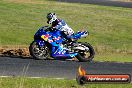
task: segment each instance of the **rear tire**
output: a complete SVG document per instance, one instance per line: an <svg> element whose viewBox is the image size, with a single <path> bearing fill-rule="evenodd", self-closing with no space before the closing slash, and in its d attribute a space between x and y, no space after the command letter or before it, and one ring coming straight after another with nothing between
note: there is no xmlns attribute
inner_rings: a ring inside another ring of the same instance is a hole
<svg viewBox="0 0 132 88"><path fill-rule="evenodd" d="M93 47L88 43L80 43L83 45L89 48L89 52L88 50L89 56L85 57L86 55L81 53L79 50L77 57L76 55L76 58L81 62L87 62L87 61L91 62L93 60L95 53ZM86 52L85 50L84 53Z"/></svg>
<svg viewBox="0 0 132 88"><path fill-rule="evenodd" d="M43 60L48 58L49 54L49 49L45 44L43 47L39 47L35 41L34 41L30 44L29 49L30 54L34 59L39 60Z"/></svg>

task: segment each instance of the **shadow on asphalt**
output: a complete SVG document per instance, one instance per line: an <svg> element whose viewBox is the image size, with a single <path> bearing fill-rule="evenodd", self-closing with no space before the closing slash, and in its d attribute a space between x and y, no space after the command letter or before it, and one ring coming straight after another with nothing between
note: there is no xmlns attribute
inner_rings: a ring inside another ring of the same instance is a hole
<svg viewBox="0 0 132 88"><path fill-rule="evenodd" d="M7 57L12 58L25 59L32 59L37 61L37 60L36 58L35 60L32 56L25 57L23 56L11 55L0 55L0 57ZM38 60L39 61L69 61L80 62L77 60L72 60L60 59L47 58L47 59L42 60Z"/></svg>

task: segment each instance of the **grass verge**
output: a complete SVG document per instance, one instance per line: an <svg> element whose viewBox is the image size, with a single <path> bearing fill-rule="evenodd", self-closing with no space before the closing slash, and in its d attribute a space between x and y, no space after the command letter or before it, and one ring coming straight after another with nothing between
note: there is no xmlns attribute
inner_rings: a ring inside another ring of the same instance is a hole
<svg viewBox="0 0 132 88"><path fill-rule="evenodd" d="M119 88L131 88L132 86L132 84L87 84L82 86L77 84L78 83L74 80L63 79L59 79L43 78L34 78L18 77L12 77L2 78L1 76L0 81L0 88L116 88L114 87Z"/></svg>
<svg viewBox="0 0 132 88"><path fill-rule="evenodd" d="M119 62L132 62L132 55L130 54L125 54L121 53L123 54L115 53L105 53L103 54L96 54L94 60L97 61L106 61Z"/></svg>

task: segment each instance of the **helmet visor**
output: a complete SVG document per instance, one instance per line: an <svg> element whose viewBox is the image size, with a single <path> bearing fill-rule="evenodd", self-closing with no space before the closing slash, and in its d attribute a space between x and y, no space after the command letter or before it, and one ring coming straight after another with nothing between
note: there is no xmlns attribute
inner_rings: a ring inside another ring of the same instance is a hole
<svg viewBox="0 0 132 88"><path fill-rule="evenodd" d="M52 19L52 15L47 15L47 19L50 20Z"/></svg>

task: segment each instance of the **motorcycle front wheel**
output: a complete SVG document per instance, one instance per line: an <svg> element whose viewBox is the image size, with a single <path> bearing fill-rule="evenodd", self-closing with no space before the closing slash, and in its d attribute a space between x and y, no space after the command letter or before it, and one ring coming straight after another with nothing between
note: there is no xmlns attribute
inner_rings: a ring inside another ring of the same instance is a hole
<svg viewBox="0 0 132 88"><path fill-rule="evenodd" d="M39 60L43 60L48 58L49 54L49 48L45 45L41 47L34 41L30 44L29 49L30 54L34 59Z"/></svg>

